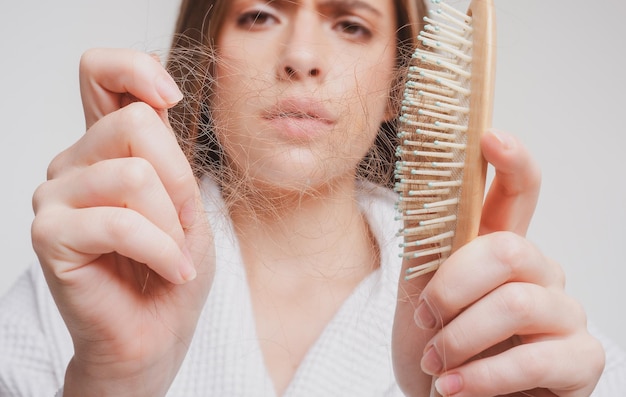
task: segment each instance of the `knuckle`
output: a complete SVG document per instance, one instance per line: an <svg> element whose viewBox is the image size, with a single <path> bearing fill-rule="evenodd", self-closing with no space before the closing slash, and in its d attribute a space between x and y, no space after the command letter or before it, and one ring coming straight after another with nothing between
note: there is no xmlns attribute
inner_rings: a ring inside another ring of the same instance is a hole
<svg viewBox="0 0 626 397"><path fill-rule="evenodd" d="M549 263L552 264L552 268L554 269L553 274L555 284L562 289L565 288L566 284L566 280L567 278L565 270L558 263L554 261L549 259Z"/></svg>
<svg viewBox="0 0 626 397"><path fill-rule="evenodd" d="M88 72L98 63L99 55L102 51L99 49L87 49L81 56L79 63L79 70L81 74Z"/></svg>
<svg viewBox="0 0 626 397"><path fill-rule="evenodd" d="M537 303L530 289L526 285L519 283L509 283L498 289L501 301L503 311L510 316L512 316L521 320L530 319L535 311Z"/></svg>
<svg viewBox="0 0 626 397"><path fill-rule="evenodd" d="M31 240L34 251L41 256L47 252L50 245L50 239L58 235L58 229L59 223L56 218L48 214L37 214L34 218L31 224Z"/></svg>
<svg viewBox="0 0 626 397"><path fill-rule="evenodd" d="M57 176L59 172L59 168L56 166L56 162L52 161L54 162L50 163L46 171L46 176L47 180L49 180L53 179Z"/></svg>
<svg viewBox="0 0 626 397"><path fill-rule="evenodd" d="M173 192L188 191L190 186L194 185L196 181L192 171L191 166L179 146L174 136L167 128L153 108L146 104L141 102L136 102L127 106L119 111L123 112L120 122L123 123L124 134L128 135L128 139L135 141L135 144L140 145L144 143L154 147L159 146L172 153L177 152L180 156L170 160L173 166L168 168L166 177L168 189ZM129 137L132 133L133 137Z"/></svg>
<svg viewBox="0 0 626 397"><path fill-rule="evenodd" d="M129 131L135 131L140 132L144 130L146 126L152 125L158 118L158 117L154 109L144 102L137 101L131 103L120 110L123 125L127 128L124 128Z"/></svg>
<svg viewBox="0 0 626 397"><path fill-rule="evenodd" d="M491 244L494 249L495 254L498 260L499 265L505 267L509 273L509 277L513 277L515 275L520 273L528 257L528 242L513 232L505 231L494 233L492 237L493 240Z"/></svg>
<svg viewBox="0 0 626 397"><path fill-rule="evenodd" d="M595 338L590 336L592 341L590 345L589 352L585 357L589 360L590 370L591 368L590 374L597 380L601 375L605 367L606 363L606 354L605 350L603 346L599 340Z"/></svg>
<svg viewBox="0 0 626 397"><path fill-rule="evenodd" d="M141 230L142 224L137 213L131 210L125 211L116 211L111 213L107 218L104 225L106 232L111 238L113 241L122 243L128 240L128 236L134 236L141 235Z"/></svg>
<svg viewBox="0 0 626 397"><path fill-rule="evenodd" d="M117 111L113 126L116 132L120 137L119 141L123 142L131 147L148 147L162 144L162 139L168 139L167 135L163 133L165 126L154 109L149 105L143 102L137 101L129 104Z"/></svg>
<svg viewBox="0 0 626 397"><path fill-rule="evenodd" d="M155 170L148 160L138 157L133 157L125 160L119 171L118 178L119 176L119 182L125 191L139 191L151 185L155 174Z"/></svg>
<svg viewBox="0 0 626 397"><path fill-rule="evenodd" d="M193 174L189 168L184 168L180 167L182 168L176 170L175 174L172 177L170 184L170 189L173 191L188 192L190 187L195 185L196 181Z"/></svg>
<svg viewBox="0 0 626 397"><path fill-rule="evenodd" d="M37 187L34 192L32 198L32 207L35 215L37 215L49 196L48 192L49 188L49 182L44 182Z"/></svg>
<svg viewBox="0 0 626 397"><path fill-rule="evenodd" d="M63 151L55 156L49 164L47 168L46 175L48 180L54 179L60 175L64 167L64 160L66 157L66 151Z"/></svg>
<svg viewBox="0 0 626 397"><path fill-rule="evenodd" d="M539 163L531 156L526 147L520 146L514 165L514 173L520 177L519 182L513 186L507 187L506 192L509 195L518 195L518 194L530 191L538 191L540 188L542 180L542 172Z"/></svg>
<svg viewBox="0 0 626 397"><path fill-rule="evenodd" d="M568 310L568 313L573 322L577 324L587 324L587 314L585 309L583 305L578 301L573 298L569 298L571 302L571 306Z"/></svg>

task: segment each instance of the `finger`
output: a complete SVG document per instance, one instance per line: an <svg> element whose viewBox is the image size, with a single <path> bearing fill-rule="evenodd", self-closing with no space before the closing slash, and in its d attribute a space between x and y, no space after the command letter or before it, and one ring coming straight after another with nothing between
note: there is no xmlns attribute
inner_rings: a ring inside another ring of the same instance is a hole
<svg viewBox="0 0 626 397"><path fill-rule="evenodd" d="M158 61L151 55L128 49L94 49L83 54L80 63L80 89L83 102L87 128L104 116L119 109L131 97L146 103L156 109L167 109L181 100L183 96L172 78Z"/></svg>
<svg viewBox="0 0 626 397"><path fill-rule="evenodd" d="M586 321L584 312L578 303L563 293L526 283L517 283L513 282L501 286L461 313L448 324L430 341L425 349L421 367L429 374L436 375L447 369L453 369L483 352L516 335L523 343L538 336L545 338L550 336L570 334L579 327L583 327Z"/></svg>
<svg viewBox="0 0 626 397"><path fill-rule="evenodd" d="M576 397L588 396L593 389L594 381L603 359L594 341L583 333L574 335L570 339L548 340L516 346L497 355L469 362L441 376L437 381L437 387L442 394L458 397L507 395L512 393L539 388L550 389L534 395L554 395Z"/></svg>
<svg viewBox="0 0 626 397"><path fill-rule="evenodd" d="M100 161L88 167L79 169L75 172L63 178L51 180L40 187L36 192L33 199L35 213L39 212L40 206L64 206L72 208L105 207L117 207L128 208L138 212L170 236L182 247L184 243L185 236L174 205L171 200L152 165L144 159L136 157Z"/></svg>
<svg viewBox="0 0 626 397"><path fill-rule="evenodd" d="M98 162L114 158L138 157L144 159L153 166L179 214L186 205L195 206L195 197L198 193L196 180L190 165L172 133L162 122L154 110L145 104L138 102L129 105L98 121L78 142L55 158L48 169L48 179L52 179L76 168L86 167Z"/></svg>
<svg viewBox="0 0 626 397"><path fill-rule="evenodd" d="M484 204L481 221L480 234L485 234L497 231L510 231L523 236L526 233L537 203L541 181L541 174L539 168L523 145L512 135L490 129L482 138L481 145L485 159L495 167L495 176L488 193Z"/></svg>
<svg viewBox="0 0 626 397"><path fill-rule="evenodd" d="M563 271L557 264L549 260L533 245L524 238L509 232L501 232L479 237L450 256L435 274L420 296L415 314L418 325L430 329L438 328L458 315L461 311L506 282L523 282L536 284L547 288L551 287L562 288L564 283Z"/></svg>
<svg viewBox="0 0 626 397"><path fill-rule="evenodd" d="M36 217L32 227L33 241L36 252L46 252L46 263L56 267L51 269L58 278L71 278L71 274L104 254L115 252L134 261L145 264L166 280L176 284L181 284L195 278L196 272L191 262L172 237L150 222L140 214L130 209L113 207L96 207L69 211L50 212L46 215ZM50 239L51 235L55 236L53 243Z"/></svg>

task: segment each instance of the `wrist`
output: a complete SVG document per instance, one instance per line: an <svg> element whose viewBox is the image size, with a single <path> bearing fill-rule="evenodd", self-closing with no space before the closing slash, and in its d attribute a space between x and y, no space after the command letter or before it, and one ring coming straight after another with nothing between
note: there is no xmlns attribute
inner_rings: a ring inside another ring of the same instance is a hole
<svg viewBox="0 0 626 397"><path fill-rule="evenodd" d="M169 377L165 375L168 371L162 367L150 369L132 370L130 366L118 365L113 368L94 367L84 363L73 357L68 364L65 376L65 381L62 397L109 397L140 397L144 396L149 397L165 396L175 375Z"/></svg>

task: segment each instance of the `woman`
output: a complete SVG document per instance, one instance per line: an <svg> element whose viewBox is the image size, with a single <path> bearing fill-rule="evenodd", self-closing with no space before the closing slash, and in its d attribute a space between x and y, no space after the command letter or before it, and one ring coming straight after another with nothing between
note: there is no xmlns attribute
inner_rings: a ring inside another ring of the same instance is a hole
<svg viewBox="0 0 626 397"><path fill-rule="evenodd" d="M562 270L523 238L537 199L540 175L522 146L510 134L488 132L482 142L484 154L497 173L485 206L480 237L450 258L432 279L398 283L400 271L394 237L393 194L381 185L388 185L398 75L411 44L418 16L425 12L421 2L382 0L338 0L264 1L183 1L169 69L183 88L184 96L166 71L150 56L126 50L92 50L81 60L81 87L88 133L51 163L47 179L34 195L33 242L47 282L70 336L65 334L41 278L33 272L2 303L7 309L20 300L28 305L25 318L3 318L7 342L28 331L0 364L0 386L10 395L53 393L62 387L59 395L278 395L427 395L432 374L441 393L458 396L519 395L587 396L591 393L603 369L603 348L586 330L583 310L563 292Z"/></svg>

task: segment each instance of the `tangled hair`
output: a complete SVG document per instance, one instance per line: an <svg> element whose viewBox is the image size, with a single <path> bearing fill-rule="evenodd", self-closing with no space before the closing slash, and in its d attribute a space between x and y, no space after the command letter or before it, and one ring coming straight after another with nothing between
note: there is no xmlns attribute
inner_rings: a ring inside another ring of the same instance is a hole
<svg viewBox="0 0 626 397"><path fill-rule="evenodd" d="M170 111L170 121L179 141L197 176L211 175L224 186L236 183L226 168L224 154L215 135L210 114L210 106L214 82L213 71L216 57L214 48L226 10L228 0L183 0L175 29L175 33L167 63L167 67L185 95L185 99ZM394 0L396 11L397 40L396 77L390 92L390 108L398 111L404 82L405 70L416 43L415 37L422 26L421 18L427 11L423 0ZM360 161L357 171L357 177L383 186L392 187L394 181L393 174L397 142L396 123L395 119L381 125L374 144L364 158Z"/></svg>

